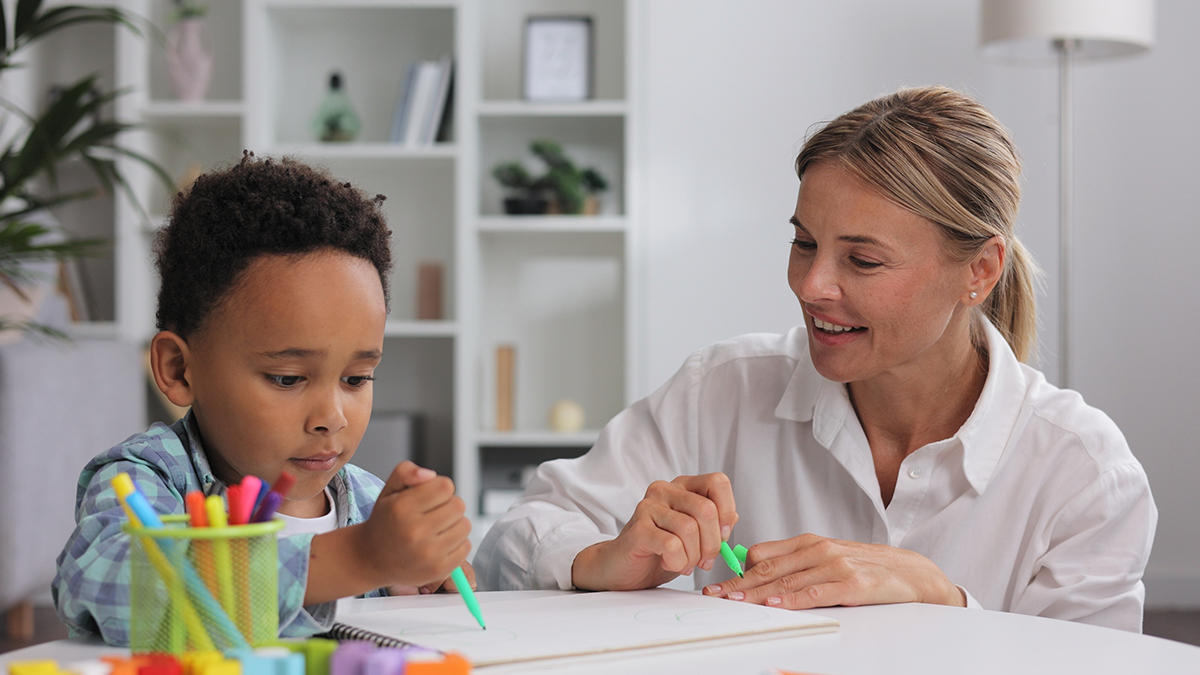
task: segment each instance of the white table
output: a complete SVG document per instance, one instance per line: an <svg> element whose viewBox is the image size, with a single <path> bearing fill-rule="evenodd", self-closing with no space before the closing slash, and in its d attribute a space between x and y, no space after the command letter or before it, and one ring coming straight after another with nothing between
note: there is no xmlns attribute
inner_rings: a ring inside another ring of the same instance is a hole
<svg viewBox="0 0 1200 675"><path fill-rule="evenodd" d="M916 604L824 609L817 612L841 621L839 632L708 648L692 647L682 651L648 655L631 652L628 656L495 666L478 670L487 675L517 673L567 673L573 675L672 675L761 675L772 668L830 675L912 675L966 674L1027 675L1076 673L1126 675L1173 673L1200 674L1200 647L1115 630L1021 615ZM88 641L62 640L0 655L0 669L9 661L50 658L66 662L117 650ZM405 606L412 602L460 602L451 596L426 596L422 598L395 598L342 601L339 613ZM481 604L493 601L514 597L514 593L479 593Z"/></svg>

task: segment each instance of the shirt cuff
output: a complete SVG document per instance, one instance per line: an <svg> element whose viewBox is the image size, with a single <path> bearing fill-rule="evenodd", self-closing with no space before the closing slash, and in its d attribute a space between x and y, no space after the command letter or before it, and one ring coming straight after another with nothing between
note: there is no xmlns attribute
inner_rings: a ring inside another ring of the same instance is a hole
<svg viewBox="0 0 1200 675"><path fill-rule="evenodd" d="M594 544L614 539L616 537L596 532L583 532L576 531L557 533L538 543L536 557L532 562L531 568L532 576L530 588L541 589L575 590L572 581L572 571L574 559L580 551Z"/></svg>
<svg viewBox="0 0 1200 675"><path fill-rule="evenodd" d="M968 609L983 609L982 605L962 586L956 585L957 588L962 592L966 599Z"/></svg>

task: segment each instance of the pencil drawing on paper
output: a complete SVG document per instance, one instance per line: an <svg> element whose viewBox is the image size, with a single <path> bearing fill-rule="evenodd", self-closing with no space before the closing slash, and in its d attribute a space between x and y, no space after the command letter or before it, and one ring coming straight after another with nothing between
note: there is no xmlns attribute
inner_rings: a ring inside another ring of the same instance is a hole
<svg viewBox="0 0 1200 675"><path fill-rule="evenodd" d="M443 624L428 624L404 628L400 632L407 636L428 636L441 642L458 644L466 646L485 645L515 641L518 637L516 633L502 628L490 627L486 630L481 630L473 626L469 627Z"/></svg>
<svg viewBox="0 0 1200 675"><path fill-rule="evenodd" d="M659 624L715 625L727 625L760 621L768 619L769 615L767 612L749 607L732 606L727 608L697 609L667 608L645 609L637 612L634 617L638 621Z"/></svg>

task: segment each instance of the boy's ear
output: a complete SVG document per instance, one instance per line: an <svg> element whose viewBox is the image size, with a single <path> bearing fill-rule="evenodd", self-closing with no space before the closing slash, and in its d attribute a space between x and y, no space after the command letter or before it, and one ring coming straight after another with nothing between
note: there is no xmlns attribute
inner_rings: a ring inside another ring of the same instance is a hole
<svg viewBox="0 0 1200 675"><path fill-rule="evenodd" d="M182 337L172 331L161 331L152 339L150 347L150 357L151 369L157 386L173 404L186 408L192 404L194 396L191 386L186 377L188 362L191 357L189 345Z"/></svg>

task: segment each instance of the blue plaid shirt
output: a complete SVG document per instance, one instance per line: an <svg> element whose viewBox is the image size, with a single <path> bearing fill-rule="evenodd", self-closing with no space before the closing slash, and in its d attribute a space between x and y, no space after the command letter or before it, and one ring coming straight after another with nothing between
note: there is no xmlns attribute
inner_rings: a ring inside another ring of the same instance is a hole
<svg viewBox="0 0 1200 675"><path fill-rule="evenodd" d="M116 474L127 471L159 514L186 514L184 495L198 489L206 495L223 494L226 487L213 476L190 410L186 416L169 427L159 423L92 459L82 471L77 488L76 515L77 526L58 559L58 571L51 588L58 615L74 636L99 633L108 644L125 646L129 644L130 592L129 538L120 529L126 518L110 481ZM279 621L281 637L303 637L328 630L334 622L336 602L303 607L312 533L279 538ZM346 465L329 483L336 505L338 527L366 521L383 484L379 478L353 465ZM368 596L382 595L382 591L372 591Z"/></svg>

